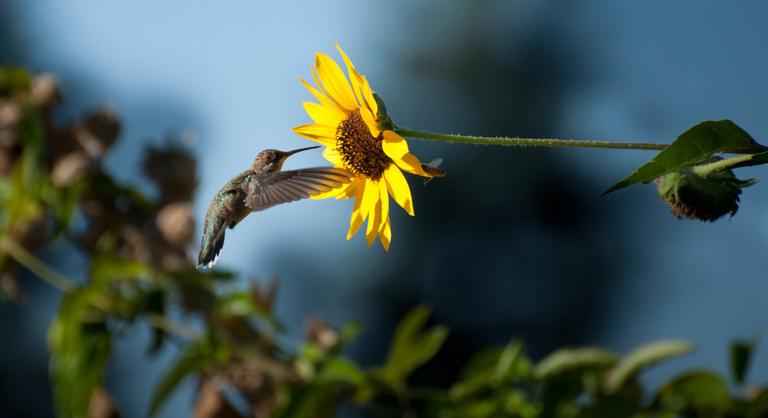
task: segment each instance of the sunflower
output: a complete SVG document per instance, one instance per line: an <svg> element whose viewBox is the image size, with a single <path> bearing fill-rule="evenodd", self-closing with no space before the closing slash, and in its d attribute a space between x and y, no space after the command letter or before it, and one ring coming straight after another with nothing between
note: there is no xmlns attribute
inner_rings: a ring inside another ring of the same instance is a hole
<svg viewBox="0 0 768 418"><path fill-rule="evenodd" d="M367 219L365 237L370 246L378 235L385 250L389 249L392 234L389 213L389 195L410 215L414 216L413 202L409 186L401 170L424 177L433 177L422 168L421 162L411 153L404 138L397 134L381 100L372 90L366 78L358 72L343 50L337 44L337 48L344 61L348 74L348 79L337 63L327 55L320 53L316 54L312 72L317 89L302 79L299 80L320 103L304 102L303 107L315 123L298 126L293 129L296 134L319 143L327 147L323 152L324 157L336 167L345 168L353 181L337 189L312 197L318 199L333 197L338 199L355 198L354 206L346 239L353 237Z"/></svg>

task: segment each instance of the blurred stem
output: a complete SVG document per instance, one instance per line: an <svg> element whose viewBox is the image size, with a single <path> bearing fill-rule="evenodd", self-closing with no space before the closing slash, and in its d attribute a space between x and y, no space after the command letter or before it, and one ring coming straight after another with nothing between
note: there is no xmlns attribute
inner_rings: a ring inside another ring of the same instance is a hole
<svg viewBox="0 0 768 418"><path fill-rule="evenodd" d="M567 148L593 148L616 149L659 150L666 148L667 144L628 142L621 142L597 140L586 140L543 138L497 137L470 136L424 132L400 127L396 127L394 131L402 136L442 142L484 145L521 146Z"/></svg>
<svg viewBox="0 0 768 418"><path fill-rule="evenodd" d="M11 257L42 280L66 293L70 293L77 287L77 283L72 279L53 269L14 240L5 236L0 242L0 248ZM199 335L196 331L171 320L165 316L155 313L145 313L147 321L155 328L192 340L197 339Z"/></svg>
<svg viewBox="0 0 768 418"><path fill-rule="evenodd" d="M2 250L41 279L53 286L67 293L71 292L77 285L75 281L51 268L12 239L5 237L2 240Z"/></svg>

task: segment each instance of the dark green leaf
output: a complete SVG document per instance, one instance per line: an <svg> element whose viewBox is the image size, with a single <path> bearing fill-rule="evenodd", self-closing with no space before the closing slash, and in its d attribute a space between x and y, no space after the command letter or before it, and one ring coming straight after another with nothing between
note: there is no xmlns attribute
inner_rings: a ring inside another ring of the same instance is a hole
<svg viewBox="0 0 768 418"><path fill-rule="evenodd" d="M218 343L212 337L208 336L196 341L188 346L184 352L172 366L165 372L156 386L150 404L150 415L155 416L167 398L184 379L192 374L200 372L210 365L224 361L228 355L226 347Z"/></svg>
<svg viewBox="0 0 768 418"><path fill-rule="evenodd" d="M757 342L754 338L749 341L735 341L730 344L730 359L731 371L737 383L741 384L743 383L750 364L751 357Z"/></svg>
<svg viewBox="0 0 768 418"><path fill-rule="evenodd" d="M603 369L613 366L618 361L618 357L614 353L598 348L586 347L584 348L566 348L558 350L548 356L538 363L534 370L534 375L539 379L545 379L575 370L586 369Z"/></svg>
<svg viewBox="0 0 768 418"><path fill-rule="evenodd" d="M746 154L766 152L767 148L759 144L745 131L730 120L723 120L719 121L707 121L699 123L682 134L671 144L659 153L649 162L639 168L603 193L604 195L639 182L647 183L664 174L704 162L715 153L742 153Z"/></svg>
<svg viewBox="0 0 768 418"><path fill-rule="evenodd" d="M160 288L154 289L147 293L144 299L143 311L160 315L165 315L166 307L166 293ZM152 337L147 350L148 355L156 354L161 348L166 336L166 332L164 330L157 327L152 327Z"/></svg>
<svg viewBox="0 0 768 418"><path fill-rule="evenodd" d="M636 349L623 358L611 369L606 377L606 388L610 391L618 391L624 384L643 370L651 366L666 360L692 352L694 348L693 344L686 341L662 341L645 345Z"/></svg>
<svg viewBox="0 0 768 418"><path fill-rule="evenodd" d="M430 360L437 352L447 337L448 329L443 326L436 326L428 330L424 329L430 314L430 309L422 305L413 309L405 316L396 329L385 366L377 372L393 388L402 388L408 376L418 367Z"/></svg>
<svg viewBox="0 0 768 418"><path fill-rule="evenodd" d="M663 409L674 411L696 411L701 414L697 416L721 416L730 405L730 395L727 384L721 377L714 373L706 371L695 371L686 373L674 379L662 387L657 395L657 399Z"/></svg>

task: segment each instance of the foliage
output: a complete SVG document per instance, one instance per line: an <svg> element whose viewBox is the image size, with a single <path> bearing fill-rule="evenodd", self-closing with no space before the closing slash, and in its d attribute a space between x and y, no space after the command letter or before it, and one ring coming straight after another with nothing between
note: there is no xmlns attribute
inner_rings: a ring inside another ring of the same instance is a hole
<svg viewBox="0 0 768 418"><path fill-rule="evenodd" d="M146 353L149 357L170 340L181 345L177 358L155 384L149 415L160 415L167 397L187 378L199 381L194 414L199 417L335 417L341 405L355 405L375 416L407 416L473 418L498 417L665 417L768 416L768 388L748 385L748 369L756 341L735 342L730 351L733 381L707 370L686 371L656 389L645 387L640 376L649 367L692 351L688 342L668 341L646 345L624 356L596 347L564 348L537 362L527 356L520 340L482 351L471 357L448 388L413 387L411 376L438 354L449 333L444 325L430 325L430 310L423 306L414 307L396 328L387 358L380 367L363 368L344 355L344 347L358 336L358 326L332 327L319 320L309 321L306 342L295 348L280 338L282 329L272 310L276 287L240 289L230 284L231 272L197 271L187 249L194 234L190 203L196 186L195 160L186 149L172 142L149 148L142 167L158 189L152 196L119 182L103 168L103 159L119 136L120 122L105 108L63 128L52 125L50 116L61 95L51 76L32 77L19 68L0 69L0 289L7 300L20 297L15 275L20 264L67 293L49 330L50 372L58 416L65 418L115 416L116 408L104 388L105 366L126 325L140 321L153 327L153 339ZM701 123L620 185L645 181L710 157L713 152L750 152L764 149L729 121ZM65 278L33 255L52 242L73 246L88 258L87 278ZM192 317L202 318L199 326L191 329L177 321ZM246 403L232 401L233 390Z"/></svg>

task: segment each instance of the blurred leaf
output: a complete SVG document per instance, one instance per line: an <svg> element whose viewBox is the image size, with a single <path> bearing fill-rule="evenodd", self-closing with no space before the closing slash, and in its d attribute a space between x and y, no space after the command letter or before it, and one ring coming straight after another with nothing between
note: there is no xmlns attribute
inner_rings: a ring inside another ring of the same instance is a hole
<svg viewBox="0 0 768 418"><path fill-rule="evenodd" d="M575 418L615 417L629 418L634 417L639 418L646 417L643 413L643 408L639 403L620 395L601 395L580 410L575 416Z"/></svg>
<svg viewBox="0 0 768 418"><path fill-rule="evenodd" d="M253 317L265 319L270 319L269 312L264 311L260 305L255 301L250 292L233 292L219 296L216 302L216 310L218 314L224 317L238 316L245 317Z"/></svg>
<svg viewBox="0 0 768 418"><path fill-rule="evenodd" d="M206 336L190 344L172 366L165 372L156 386L151 400L149 414L154 417L167 398L185 378L192 374L201 372L209 366L218 363L225 362L229 355L229 352L226 346L217 342L212 336Z"/></svg>
<svg viewBox="0 0 768 418"><path fill-rule="evenodd" d="M733 341L730 346L730 361L731 371L737 383L741 384L743 383L750 364L752 354L757 344L757 338L753 338L752 340L746 341L741 340Z"/></svg>
<svg viewBox="0 0 768 418"><path fill-rule="evenodd" d="M727 384L721 377L714 373L706 371L696 371L686 373L677 377L662 387L657 395L657 399L663 409L682 412L689 411L695 411L700 416L720 417L728 409L730 402L730 395Z"/></svg>
<svg viewBox="0 0 768 418"><path fill-rule="evenodd" d="M614 353L598 348L587 347L583 348L566 348L555 351L537 364L534 370L534 376L539 379L545 379L565 373L581 369L602 369L610 367L616 364L618 358Z"/></svg>
<svg viewBox="0 0 768 418"><path fill-rule="evenodd" d="M523 354L523 344L518 341L513 341L503 348L494 347L475 354L463 367L456 382L450 387L449 395L455 399L459 399L487 389L493 388L508 382L514 382L526 378L530 375L532 367L530 360Z"/></svg>
<svg viewBox="0 0 768 418"><path fill-rule="evenodd" d="M646 368L666 360L692 352L694 348L693 344L686 341L678 341L672 340L651 343L640 347L636 349L623 358L611 369L606 377L606 388L610 391L617 391L630 379Z"/></svg>
<svg viewBox="0 0 768 418"><path fill-rule="evenodd" d="M408 312L396 329L385 366L377 372L383 379L396 390L401 390L404 386L407 378L414 370L428 361L434 356L447 338L448 330L446 326L436 326L428 330L424 329L431 311L425 305L420 305Z"/></svg>
<svg viewBox="0 0 768 418"><path fill-rule="evenodd" d="M342 382L357 386L364 384L366 380L365 375L354 363L346 359L339 357L334 357L329 359L318 376L318 379L322 382Z"/></svg>
<svg viewBox="0 0 768 418"><path fill-rule="evenodd" d="M743 153L747 154L765 152L768 148L759 144L745 131L730 120L701 122L680 135L675 141L660 152L649 162L639 168L603 193L604 195L639 182L647 183L664 174L703 162L709 157L716 153Z"/></svg>
<svg viewBox="0 0 768 418"><path fill-rule="evenodd" d="M51 354L50 371L57 415L63 418L82 418L86 417L94 390L102 384L104 369L111 350L111 336L102 315L92 310L92 299L101 296L93 288L81 288L64 297L57 317L49 328L49 342Z"/></svg>
<svg viewBox="0 0 768 418"><path fill-rule="evenodd" d="M161 315L165 315L167 301L165 290L158 288L150 291L145 296L143 310L150 313ZM156 354L161 348L166 336L166 332L162 329L157 327L152 327L152 336L147 350L147 354L150 355Z"/></svg>
<svg viewBox="0 0 768 418"><path fill-rule="evenodd" d="M28 91L31 86L31 77L27 71L19 67L7 66L2 66L0 69L0 95L4 96L24 91Z"/></svg>
<svg viewBox="0 0 768 418"><path fill-rule="evenodd" d="M95 283L106 284L114 280L136 280L146 277L149 273L149 267L140 261L128 258L121 258L105 255L99 255L91 259L91 280Z"/></svg>
<svg viewBox="0 0 768 418"><path fill-rule="evenodd" d="M768 388L762 388L748 403L746 409L747 411L746 416L750 418L755 418L768 416Z"/></svg>

